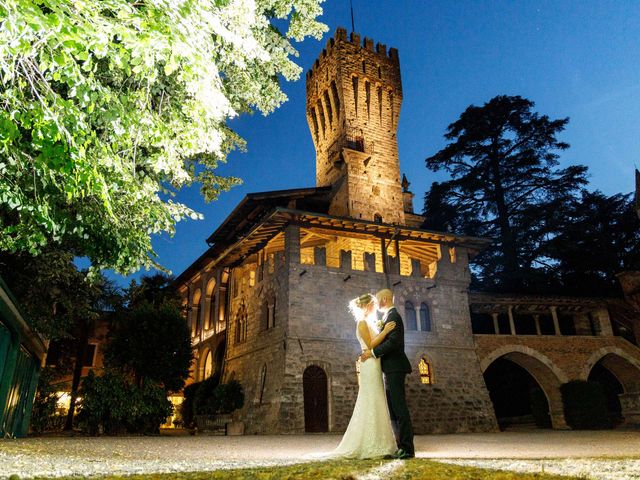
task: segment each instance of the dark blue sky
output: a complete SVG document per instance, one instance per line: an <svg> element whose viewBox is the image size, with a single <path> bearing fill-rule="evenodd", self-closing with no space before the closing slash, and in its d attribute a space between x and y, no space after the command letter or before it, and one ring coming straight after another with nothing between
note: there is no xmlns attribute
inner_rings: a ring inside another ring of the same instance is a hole
<svg viewBox="0 0 640 480"><path fill-rule="evenodd" d="M443 147L445 129L470 104L481 105L498 94L521 95L535 102L537 111L553 118L570 117L570 123L560 138L572 146L561 157L562 166L579 163L589 166L591 188L610 194L633 191L633 165L640 163L640 1L465 1L395 0L377 1L353 0L356 32L399 50L404 94L398 133L401 171L407 175L414 193L416 211L422 210L422 197L433 180L444 178L425 169L423 160ZM179 274L206 250L205 238L219 225L246 193L311 186L315 185L315 155L305 116L304 73L297 82L283 84L290 101L268 117L257 114L233 120L231 126L247 140L247 153L234 152L217 172L241 177L245 182L209 205L203 202L196 187L182 191L178 199L206 215L204 221L186 221L179 223L174 237L162 236L155 239L154 244L161 264ZM350 28L349 1L330 0L324 4L323 20L330 28L322 41L308 40L299 46L298 64L307 71L338 25Z"/></svg>

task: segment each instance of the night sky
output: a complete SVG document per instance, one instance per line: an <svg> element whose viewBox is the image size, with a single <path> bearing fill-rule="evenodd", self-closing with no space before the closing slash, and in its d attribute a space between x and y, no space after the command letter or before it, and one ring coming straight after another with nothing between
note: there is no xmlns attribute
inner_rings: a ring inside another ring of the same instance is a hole
<svg viewBox="0 0 640 480"><path fill-rule="evenodd" d="M561 166L584 164L589 166L591 188L610 194L633 191L633 168L640 163L640 1L461 1L399 0L375 1L353 0L356 32L399 50L403 87L403 101L398 132L401 171L407 175L415 196L414 209L421 212L424 193L433 181L446 178L425 169L424 159L444 147L444 131L469 104L482 105L497 94L520 95L536 102L535 110L552 118L570 117L570 122L559 138L572 146L561 155ZM230 125L247 141L247 153L234 152L217 173L242 177L244 184L223 195L216 203L204 204L197 187L182 191L177 199L205 214L204 221L186 221L179 223L174 237L162 236L154 240L160 263L178 275L205 251L207 238L247 193L315 186L315 155L305 116L304 72L298 82L282 84L290 100L269 117L256 114L233 120ZM297 46L300 53L297 62L306 72L339 25L351 30L349 2L345 0L329 0L324 5L323 21L330 27L322 41L308 40ZM120 283L127 284L129 279L110 275Z"/></svg>

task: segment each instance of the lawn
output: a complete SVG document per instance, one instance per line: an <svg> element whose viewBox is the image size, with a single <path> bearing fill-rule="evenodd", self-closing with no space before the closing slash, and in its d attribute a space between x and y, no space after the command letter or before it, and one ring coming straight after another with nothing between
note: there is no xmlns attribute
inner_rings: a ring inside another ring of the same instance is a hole
<svg viewBox="0 0 640 480"><path fill-rule="evenodd" d="M402 460L363 460L351 461L345 460L305 463L281 467L221 470L203 472L151 474L124 476L91 477L92 479L115 480L168 480L172 479L189 480L214 480L223 479L246 480L292 480L296 479L315 480L356 480L360 478L374 479L423 480L534 480L576 479L580 477L570 477L547 474L527 474L456 466L422 459ZM79 479L77 477L64 477L65 480ZM8 480L17 480L18 477L13 476Z"/></svg>

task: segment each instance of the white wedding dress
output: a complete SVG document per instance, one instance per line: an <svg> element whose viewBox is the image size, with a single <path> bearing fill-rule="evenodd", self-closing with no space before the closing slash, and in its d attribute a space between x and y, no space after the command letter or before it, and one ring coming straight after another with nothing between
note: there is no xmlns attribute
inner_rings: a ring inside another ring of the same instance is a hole
<svg viewBox="0 0 640 480"><path fill-rule="evenodd" d="M374 458L392 454L397 450L396 441L392 429L382 375L380 359L371 358L360 364L359 389L357 398L353 413L346 431L339 445L333 453L333 456L352 458ZM363 350L367 349L367 346L360 336L356 327L356 336ZM367 322L371 338L375 338L376 334Z"/></svg>

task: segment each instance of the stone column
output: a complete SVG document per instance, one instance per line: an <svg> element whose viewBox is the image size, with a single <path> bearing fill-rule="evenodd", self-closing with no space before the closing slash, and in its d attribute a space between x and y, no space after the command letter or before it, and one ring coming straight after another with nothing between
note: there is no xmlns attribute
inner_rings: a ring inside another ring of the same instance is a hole
<svg viewBox="0 0 640 480"><path fill-rule="evenodd" d="M558 430L567 430L571 428L567 424L565 419L563 406L561 402L557 405L553 402L550 406L550 410L549 414L551 420L552 428Z"/></svg>
<svg viewBox="0 0 640 480"><path fill-rule="evenodd" d="M288 268L294 265L300 265L300 228L295 225L288 225L285 230L285 262Z"/></svg>
<svg viewBox="0 0 640 480"><path fill-rule="evenodd" d="M495 334L500 334L498 319L498 313L493 313L490 315L492 315L494 330Z"/></svg>
<svg viewBox="0 0 640 480"><path fill-rule="evenodd" d="M555 333L556 336L560 336L561 334L558 317L557 312L557 307L555 306L551 306L550 308L554 325L554 329Z"/></svg>
<svg viewBox="0 0 640 480"><path fill-rule="evenodd" d="M516 333L513 315L513 306L509 306L508 309L508 313L510 330L510 334L512 335L516 335Z"/></svg>
<svg viewBox="0 0 640 480"><path fill-rule="evenodd" d="M607 309L603 307L596 310L595 314L600 326L600 335L605 336L613 336L613 332L610 319L609 313Z"/></svg>
<svg viewBox="0 0 640 480"><path fill-rule="evenodd" d="M535 313L534 318L535 325L536 331L536 335L540 336L541 335L541 331L539 319L539 315Z"/></svg>

